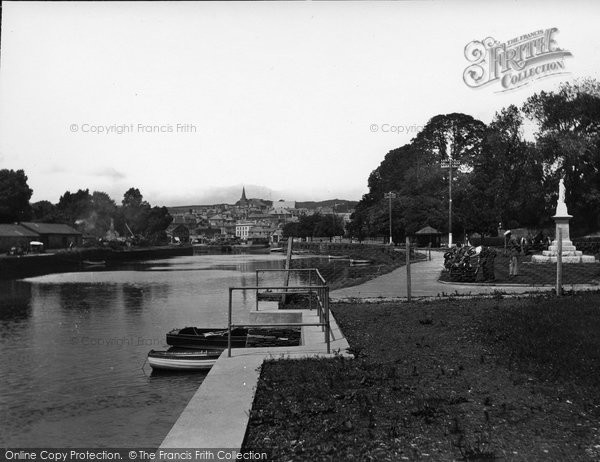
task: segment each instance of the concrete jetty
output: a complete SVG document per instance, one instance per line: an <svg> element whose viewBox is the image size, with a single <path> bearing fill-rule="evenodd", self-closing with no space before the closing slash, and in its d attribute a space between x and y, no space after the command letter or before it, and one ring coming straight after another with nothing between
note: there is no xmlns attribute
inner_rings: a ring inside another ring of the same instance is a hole
<svg viewBox="0 0 600 462"><path fill-rule="evenodd" d="M349 346L342 334L332 314L330 314L331 336L331 353L327 354L324 334L320 327L306 326L302 327L302 345L294 347L242 348L232 349L232 357L227 357L227 351L223 352L162 443L159 450L170 450L186 448L206 449L211 448L225 448L229 451L240 451L247 427L262 364L267 359L294 359L310 357L332 357L338 354L350 356L346 351ZM274 322L296 322L300 317L303 323L318 323L319 319L316 310L295 310L273 311L260 311L252 316L253 322Z"/></svg>

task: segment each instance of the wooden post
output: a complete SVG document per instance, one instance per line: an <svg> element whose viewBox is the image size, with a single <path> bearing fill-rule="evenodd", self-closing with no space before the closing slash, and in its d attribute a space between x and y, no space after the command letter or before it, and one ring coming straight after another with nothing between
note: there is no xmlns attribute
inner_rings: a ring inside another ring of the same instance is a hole
<svg viewBox="0 0 600 462"><path fill-rule="evenodd" d="M406 259L407 291L407 299L410 303L411 299L411 284L410 263L410 241L409 237L406 237Z"/></svg>
<svg viewBox="0 0 600 462"><path fill-rule="evenodd" d="M562 234L561 229L557 227L557 260L556 283L556 292L557 296L562 296L562 281L563 277L562 270Z"/></svg>
<svg viewBox="0 0 600 462"><path fill-rule="evenodd" d="M258 311L259 307L259 288L258 290L259 284L259 270L256 270L256 288L257 286L256 293L256 311Z"/></svg>
<svg viewBox="0 0 600 462"><path fill-rule="evenodd" d="M291 235L288 239L288 243L286 259L285 268L284 285L286 288L289 286L290 271L289 271L291 267L292 251L293 239ZM286 302L286 294L284 293L281 301L283 306ZM285 293L288 289L284 289Z"/></svg>
<svg viewBox="0 0 600 462"><path fill-rule="evenodd" d="M229 287L228 315L228 357L231 357L231 338L232 312L232 297L233 289Z"/></svg>

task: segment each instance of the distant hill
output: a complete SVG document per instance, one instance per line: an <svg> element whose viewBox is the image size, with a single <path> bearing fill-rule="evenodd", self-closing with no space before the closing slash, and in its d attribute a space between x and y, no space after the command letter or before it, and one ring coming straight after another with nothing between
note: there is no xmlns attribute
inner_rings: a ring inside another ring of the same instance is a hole
<svg viewBox="0 0 600 462"><path fill-rule="evenodd" d="M334 200L316 201L296 202L296 208L316 209L320 207L335 207L335 211L338 213L343 213L348 212L356 207L358 201L352 201L336 199L332 199ZM172 206L168 207L169 211L173 213L182 213L195 208L205 207L208 205L184 205L182 206ZM261 200L271 207L273 201L266 200Z"/></svg>
<svg viewBox="0 0 600 462"><path fill-rule="evenodd" d="M335 207L335 211L339 213L343 213L355 208L359 201L352 201L336 199L332 200L328 200L316 202L314 201L300 202L296 202L296 207L299 208L316 209L320 207Z"/></svg>

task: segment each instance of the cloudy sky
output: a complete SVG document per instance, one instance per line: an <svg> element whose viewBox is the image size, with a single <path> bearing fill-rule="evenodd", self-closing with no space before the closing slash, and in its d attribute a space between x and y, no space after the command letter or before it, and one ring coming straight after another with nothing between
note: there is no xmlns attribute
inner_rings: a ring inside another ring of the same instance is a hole
<svg viewBox="0 0 600 462"><path fill-rule="evenodd" d="M100 2L3 3L0 75L0 168L24 169L34 192L32 200L57 201L66 190L86 189L105 191L119 202L125 189L136 186L153 205L175 205L236 201L244 184L249 196L275 200L359 199L367 190L367 177L389 151L410 141L421 126L438 113L465 112L488 123L496 111L512 103L520 105L534 92L556 89L561 81L584 77L600 77L600 43L596 31L600 16L600 2L588 1L499 2L451 1L393 2L130 3ZM559 75L533 80L529 84L507 92L498 81L479 88L471 88L463 81L463 72L471 63L464 57L467 43L491 37L502 42L551 27L559 30L552 36L559 47L570 52Z"/></svg>

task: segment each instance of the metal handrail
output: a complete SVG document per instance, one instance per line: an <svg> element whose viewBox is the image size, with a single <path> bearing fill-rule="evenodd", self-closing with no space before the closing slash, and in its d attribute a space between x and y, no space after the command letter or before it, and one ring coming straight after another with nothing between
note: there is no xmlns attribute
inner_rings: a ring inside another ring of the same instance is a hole
<svg viewBox="0 0 600 462"><path fill-rule="evenodd" d="M259 300L259 289L265 287L260 287L259 280L259 272L286 272L288 273L293 271L296 272L309 272L309 286L313 287L312 280L312 274L315 273L320 280L323 286L327 285L326 281L317 268L299 268L283 269L279 268L275 269L271 268L272 269L259 269L255 270L256 290L256 306L255 308L258 312ZM312 300L311 293L309 293L309 309L312 310ZM295 287L288 287L284 288L286 292Z"/></svg>
<svg viewBox="0 0 600 462"><path fill-rule="evenodd" d="M246 327L250 326L255 327L282 327L285 325L276 323L262 325L260 324L245 325L232 324L233 291L257 290L257 295L259 289L271 290L284 289L292 289L308 291L309 297L316 288L317 298L317 313L319 317L319 323L290 323L286 325L291 326L299 327L304 326L320 326L324 332L327 349L327 353L330 354L330 335L331 333L329 311L329 287L325 285L321 286L258 286L239 287L229 287L228 320L228 357L231 357L231 335L232 327Z"/></svg>

